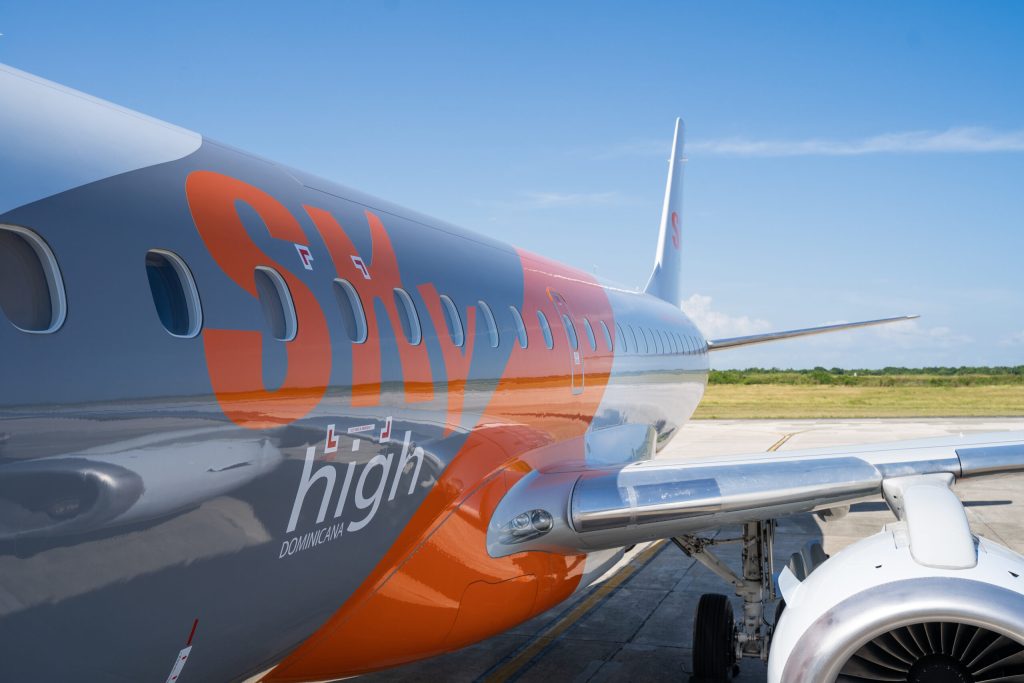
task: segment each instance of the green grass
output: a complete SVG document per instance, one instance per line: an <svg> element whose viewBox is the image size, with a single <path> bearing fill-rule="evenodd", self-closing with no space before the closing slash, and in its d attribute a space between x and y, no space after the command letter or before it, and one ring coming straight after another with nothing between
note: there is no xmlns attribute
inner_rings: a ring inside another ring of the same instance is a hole
<svg viewBox="0 0 1024 683"><path fill-rule="evenodd" d="M865 370L849 371L819 368L807 371L753 369L741 371L713 371L710 376L708 390L694 417L700 419L785 418L941 417L952 416L1024 416L1024 367L1010 368L949 368Z"/></svg>

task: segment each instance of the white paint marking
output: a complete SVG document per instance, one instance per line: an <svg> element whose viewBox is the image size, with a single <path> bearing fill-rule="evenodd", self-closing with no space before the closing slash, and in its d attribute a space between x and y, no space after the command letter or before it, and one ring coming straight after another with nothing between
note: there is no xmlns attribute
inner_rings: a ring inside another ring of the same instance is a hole
<svg viewBox="0 0 1024 683"><path fill-rule="evenodd" d="M185 664L191 652L192 646L187 646L179 652L175 663L167 679L166 683L175 683L178 679Z"/></svg>
<svg viewBox="0 0 1024 683"><path fill-rule="evenodd" d="M313 269L312 263L313 259L310 249L304 245L294 244L295 247L302 263L303 267L307 270L312 271Z"/></svg>

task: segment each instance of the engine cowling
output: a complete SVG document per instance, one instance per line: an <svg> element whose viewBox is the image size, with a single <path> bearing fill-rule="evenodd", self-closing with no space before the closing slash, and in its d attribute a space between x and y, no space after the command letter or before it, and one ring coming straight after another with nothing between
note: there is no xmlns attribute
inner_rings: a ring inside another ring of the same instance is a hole
<svg viewBox="0 0 1024 683"><path fill-rule="evenodd" d="M1024 682L1024 558L1001 545L982 538L975 538L976 562L969 568L947 569L928 566L914 559L906 523L897 523L849 547L820 566L801 582L785 569L780 582L786 605L774 632L770 653L768 680L773 683L867 683L877 681L926 681L938 683ZM943 529L935 529L941 539Z"/></svg>

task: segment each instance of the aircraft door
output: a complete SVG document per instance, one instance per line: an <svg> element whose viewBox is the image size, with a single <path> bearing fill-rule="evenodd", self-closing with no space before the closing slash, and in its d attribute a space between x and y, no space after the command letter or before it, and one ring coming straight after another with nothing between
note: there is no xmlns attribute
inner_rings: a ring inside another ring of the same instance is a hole
<svg viewBox="0 0 1024 683"><path fill-rule="evenodd" d="M571 311L565 299L557 292L548 288L548 295L558 314L560 323L564 330L569 351L568 356L570 368L571 388L573 394L581 394L585 385L585 366L579 338Z"/></svg>

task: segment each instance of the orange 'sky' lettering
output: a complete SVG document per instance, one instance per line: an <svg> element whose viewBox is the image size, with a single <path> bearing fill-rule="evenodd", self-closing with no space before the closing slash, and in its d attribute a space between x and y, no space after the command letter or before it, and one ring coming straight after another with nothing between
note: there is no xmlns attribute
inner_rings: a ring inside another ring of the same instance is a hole
<svg viewBox="0 0 1024 683"><path fill-rule="evenodd" d="M360 255L338 221L327 211L307 205L305 209L325 242L339 277L351 282L360 293L364 303L367 325L367 343L353 344L352 373L352 401L354 406L372 406L380 404L382 375L380 339L383 326L377 316L377 300L384 306L391 329L395 334L407 402L428 401L433 400L433 387L428 353L424 344L410 345L401 335L401 324L394 297L394 289L402 286L397 260L390 238L380 219L370 211L366 212L371 238L370 259Z"/></svg>
<svg viewBox="0 0 1024 683"><path fill-rule="evenodd" d="M287 367L285 379L278 389L269 392L264 386L262 353L263 333L253 330L204 329L203 341L212 387L225 414L238 425L253 429L263 429L286 424L308 414L322 399L330 378L331 354L328 330L321 307L304 283L267 256L250 238L236 209L236 202L245 202L258 214L272 237L294 243L306 243L305 235L295 217L279 202L262 190L231 177L209 171L196 171L187 176L186 193L195 225L207 248L222 270L256 300L255 270L257 266L272 266L282 275L290 291L296 311L298 329L294 340L286 343Z"/></svg>
<svg viewBox="0 0 1024 683"><path fill-rule="evenodd" d="M445 365L447 380L447 414L445 430L445 437L459 425L464 404L466 385L472 360L475 337L475 322L476 306L469 306L466 311L466 328L464 336L464 344L461 349L455 345L447 331L447 324L441 308L440 297L433 284L428 283L418 286L437 334Z"/></svg>

